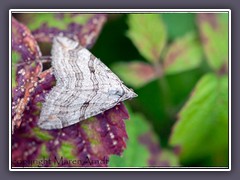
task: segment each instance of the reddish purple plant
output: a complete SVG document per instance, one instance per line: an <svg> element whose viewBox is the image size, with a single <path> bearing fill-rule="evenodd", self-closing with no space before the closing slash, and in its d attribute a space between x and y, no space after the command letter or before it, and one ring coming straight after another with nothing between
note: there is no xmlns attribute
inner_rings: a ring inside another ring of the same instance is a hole
<svg viewBox="0 0 240 180"><path fill-rule="evenodd" d="M94 117L88 119L76 124L60 130L43 130L38 127L37 123L41 109L41 105L45 98L45 96L55 84L55 79L52 73L51 68L43 71L42 64L39 60L41 57L41 51L36 41L47 42L51 42L53 36L62 33L69 37L74 38L79 40L84 47L92 47L101 30L106 20L106 16L101 14L91 16L85 24L81 25L74 23L69 24L65 30L49 27L45 24L32 32L24 25L18 22L16 19L12 18L12 53L17 54L17 63L12 65L16 67L16 86L12 90L12 127L13 131L12 138L12 167L27 167L32 166L51 167L55 166L66 167L71 166L78 167L82 166L86 167L91 166L107 166L109 156L113 154L120 155L126 147L125 143L127 136L125 125L123 120L129 118L128 112L122 103L107 111ZM61 18L61 15L56 16L56 18ZM82 16L78 14L74 16Z"/></svg>

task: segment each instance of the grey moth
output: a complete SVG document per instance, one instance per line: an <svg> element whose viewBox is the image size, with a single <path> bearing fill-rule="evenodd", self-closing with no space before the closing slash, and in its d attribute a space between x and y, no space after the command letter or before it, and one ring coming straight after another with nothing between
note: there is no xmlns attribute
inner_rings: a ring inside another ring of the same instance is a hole
<svg viewBox="0 0 240 180"><path fill-rule="evenodd" d="M98 59L88 50L82 47L79 42L70 39L62 36L57 36L53 38L52 52L51 50L53 72L56 79L56 84L47 95L43 104L38 123L38 127L45 129L60 129L72 125L90 117L97 115L115 106L120 102L138 96L132 90L125 86L121 80L104 64Z"/></svg>

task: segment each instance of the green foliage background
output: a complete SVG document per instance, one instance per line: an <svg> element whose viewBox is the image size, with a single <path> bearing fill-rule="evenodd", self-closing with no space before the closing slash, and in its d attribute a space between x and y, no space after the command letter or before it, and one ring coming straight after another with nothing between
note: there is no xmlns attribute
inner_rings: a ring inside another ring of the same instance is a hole
<svg viewBox="0 0 240 180"><path fill-rule="evenodd" d="M127 102L130 108L134 113L130 114L131 119L126 124L129 137L128 145L122 157L114 157L110 159L110 166L147 166L147 157L150 157L149 153L142 144L138 142L137 136L147 131L140 127L147 122L157 138L161 151L171 151L172 155L166 157L169 166L218 166L223 167L228 166L228 74L227 70L228 64L228 13L214 14L217 27L213 27L209 19L195 13L164 13L162 14L121 14L112 15L103 30L92 51L98 57L112 69L126 84L134 89L139 96L135 99ZM174 148L179 148L176 154ZM175 163L171 163L173 157Z"/></svg>

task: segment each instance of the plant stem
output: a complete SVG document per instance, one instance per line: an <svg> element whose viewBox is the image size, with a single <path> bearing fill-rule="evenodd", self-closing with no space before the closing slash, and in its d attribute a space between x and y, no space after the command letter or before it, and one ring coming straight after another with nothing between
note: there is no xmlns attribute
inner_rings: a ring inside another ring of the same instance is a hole
<svg viewBox="0 0 240 180"><path fill-rule="evenodd" d="M158 84L159 82L159 87L162 91L163 95L162 94L164 106L164 111L168 118L169 117L171 116L170 108L172 107L172 100L171 98L169 86L165 76L163 68L161 63L157 62L154 64L155 72L159 75Z"/></svg>

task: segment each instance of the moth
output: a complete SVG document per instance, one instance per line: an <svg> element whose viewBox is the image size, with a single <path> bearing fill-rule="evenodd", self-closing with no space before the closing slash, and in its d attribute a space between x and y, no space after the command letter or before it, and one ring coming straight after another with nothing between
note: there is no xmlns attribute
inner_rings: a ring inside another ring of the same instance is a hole
<svg viewBox="0 0 240 180"><path fill-rule="evenodd" d="M52 88L50 92L46 97L41 110L38 126L43 129L60 129L72 125L90 117L97 115L117 105L119 102L136 97L138 95L132 91L134 90L127 88L120 79L104 64L89 51L81 46L79 42L73 40L62 36L56 36L53 40L52 51L51 49L53 73L56 79L56 85Z"/></svg>

